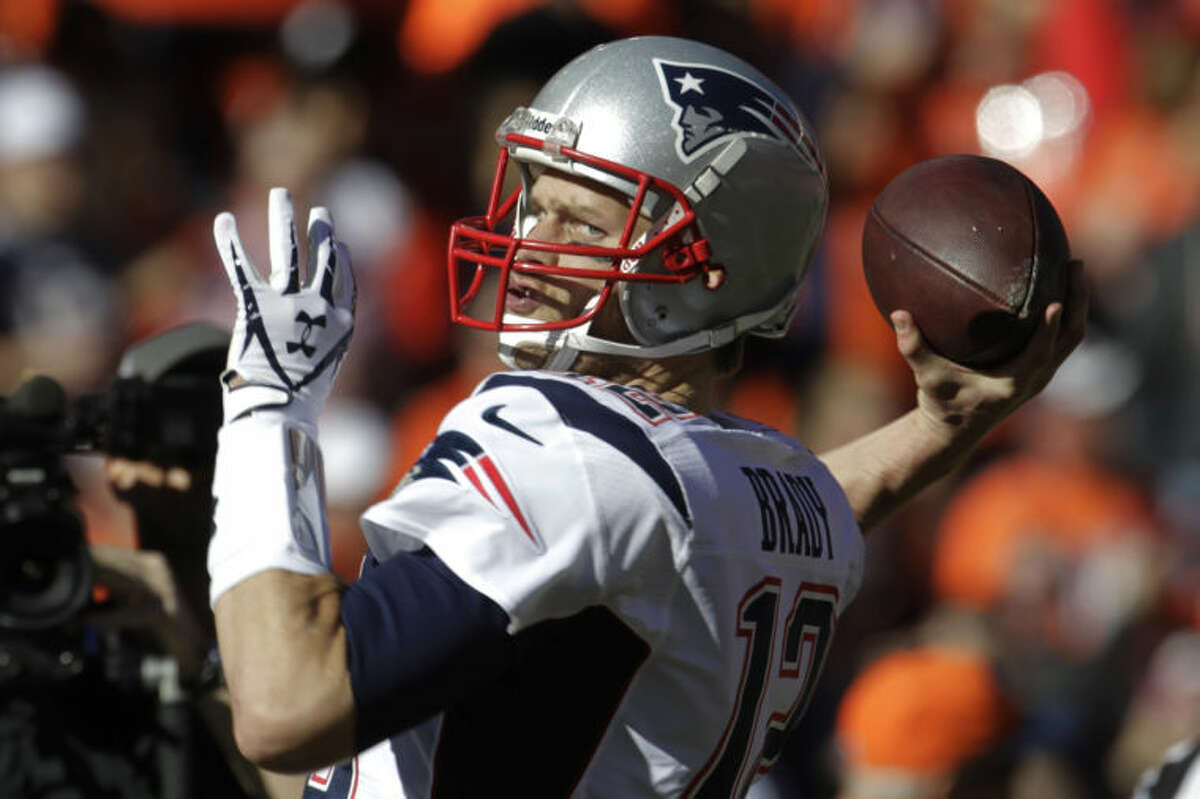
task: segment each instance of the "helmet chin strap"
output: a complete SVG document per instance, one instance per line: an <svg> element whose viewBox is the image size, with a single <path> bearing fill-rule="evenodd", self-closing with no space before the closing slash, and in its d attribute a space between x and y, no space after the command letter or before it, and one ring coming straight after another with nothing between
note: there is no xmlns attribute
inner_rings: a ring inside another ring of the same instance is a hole
<svg viewBox="0 0 1200 799"><path fill-rule="evenodd" d="M523 330L509 330L499 332L498 356L505 365L512 369L520 369L516 357L517 352L524 344L526 352L544 351L548 353L545 361L541 368L552 371L568 371L579 354L578 350L565 346L566 330L531 331ZM542 320L505 312L503 319L504 324L536 323Z"/></svg>
<svg viewBox="0 0 1200 799"><path fill-rule="evenodd" d="M544 351L548 353L545 361L540 368L552 371L570 371L581 351L604 352L591 346L593 342L604 343L604 339L598 339L589 335L591 319L571 328L545 331L503 331L499 333L498 356L509 368L517 369L516 352L523 345L530 345L534 351ZM504 324L535 323L541 320L505 312L503 319ZM585 314L594 309L601 298L597 295L589 299L583 310ZM584 345L576 347L576 342Z"/></svg>

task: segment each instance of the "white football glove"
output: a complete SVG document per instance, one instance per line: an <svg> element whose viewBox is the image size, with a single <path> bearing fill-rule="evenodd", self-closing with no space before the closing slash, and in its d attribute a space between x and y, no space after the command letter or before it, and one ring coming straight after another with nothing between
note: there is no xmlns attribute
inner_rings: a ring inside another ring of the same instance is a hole
<svg viewBox="0 0 1200 799"><path fill-rule="evenodd" d="M270 280L265 282L247 255L232 214L223 212L214 219L214 239L237 300L237 315L225 371L221 377L224 390L224 420L226 424L257 408L278 408L292 421L314 430L351 337L354 325L356 286L347 249L335 239L331 217L324 207L313 207L309 215L306 280L300 274L293 205L288 189L272 188L269 195Z"/></svg>

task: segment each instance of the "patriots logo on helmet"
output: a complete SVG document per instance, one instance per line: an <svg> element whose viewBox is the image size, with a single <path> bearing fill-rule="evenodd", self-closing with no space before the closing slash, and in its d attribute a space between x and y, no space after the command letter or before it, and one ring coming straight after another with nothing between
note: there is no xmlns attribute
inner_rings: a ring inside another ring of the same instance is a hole
<svg viewBox="0 0 1200 799"><path fill-rule="evenodd" d="M683 162L688 163L712 147L737 137L757 135L771 137L794 147L821 172L821 162L800 121L792 110L758 85L737 74L712 66L694 63L683 63L654 59L665 101L676 110L671 124L677 130L676 151Z"/></svg>

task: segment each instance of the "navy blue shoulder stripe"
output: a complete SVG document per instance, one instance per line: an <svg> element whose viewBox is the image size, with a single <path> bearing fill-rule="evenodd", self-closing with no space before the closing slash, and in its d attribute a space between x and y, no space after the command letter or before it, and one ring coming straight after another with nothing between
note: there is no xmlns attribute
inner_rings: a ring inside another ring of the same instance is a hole
<svg viewBox="0 0 1200 799"><path fill-rule="evenodd" d="M588 433L610 444L635 462L646 474L650 476L671 501L685 521L690 525L691 519L682 489L674 472L666 460L638 425L592 398L581 388L552 379L542 379L530 376L499 373L489 377L480 388L480 392L503 386L517 385L537 390L548 400L569 427Z"/></svg>

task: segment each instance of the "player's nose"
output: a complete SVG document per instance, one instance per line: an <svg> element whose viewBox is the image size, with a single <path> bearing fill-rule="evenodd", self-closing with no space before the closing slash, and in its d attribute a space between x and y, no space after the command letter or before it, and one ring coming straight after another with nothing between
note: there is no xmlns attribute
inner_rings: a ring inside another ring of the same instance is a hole
<svg viewBox="0 0 1200 799"><path fill-rule="evenodd" d="M561 235L561 227L549 215L540 218L537 222L523 238L522 242L537 242L558 243ZM555 264L557 257L555 253L522 245L517 251L515 258L518 261L523 261L551 265Z"/></svg>

